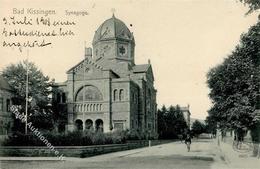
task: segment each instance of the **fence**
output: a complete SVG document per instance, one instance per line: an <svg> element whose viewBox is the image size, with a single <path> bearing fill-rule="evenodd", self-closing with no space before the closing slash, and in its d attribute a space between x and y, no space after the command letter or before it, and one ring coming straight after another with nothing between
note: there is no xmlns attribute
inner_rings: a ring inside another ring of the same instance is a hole
<svg viewBox="0 0 260 169"><path fill-rule="evenodd" d="M59 146L55 147L55 150L59 151L60 154L62 154L67 157L88 157L96 155L114 152L127 150L144 147L149 146L149 141L147 140L142 140L140 141L131 141L125 144L114 144L106 145L84 146ZM0 147L0 156L13 156L34 157L54 157L55 155L51 150L46 147L40 146L35 147L31 146L27 147L22 146L16 147L10 146L6 146L4 147ZM174 141L172 140L153 140L150 142L151 146L168 143Z"/></svg>

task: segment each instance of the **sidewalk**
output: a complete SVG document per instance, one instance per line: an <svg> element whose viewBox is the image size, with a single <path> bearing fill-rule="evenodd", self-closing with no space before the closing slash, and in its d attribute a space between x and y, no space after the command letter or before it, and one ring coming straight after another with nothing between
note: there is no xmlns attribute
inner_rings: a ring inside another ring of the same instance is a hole
<svg viewBox="0 0 260 169"><path fill-rule="evenodd" d="M145 150L152 148L150 147L141 147L143 148L138 148L130 150L121 151L109 153L98 155L90 157L85 158L73 157L66 157L65 155L64 161L101 161L109 160L112 158L124 156L131 154L135 154L140 152L147 151ZM61 160L57 157L0 157L0 161L59 161ZM152 146L152 147L156 147L156 146ZM156 145L159 146L161 145Z"/></svg>
<svg viewBox="0 0 260 169"><path fill-rule="evenodd" d="M225 159L229 168L235 169L239 168L248 169L259 169L260 167L260 159L259 159L256 157L252 157L252 151L248 152L243 152L245 153L239 152L233 149L232 144L220 141L220 145L219 147L220 151ZM217 145L217 141L216 139L216 143Z"/></svg>
<svg viewBox="0 0 260 169"><path fill-rule="evenodd" d="M183 143L177 142L173 142L171 143L167 143L162 145L158 145L150 147L145 147L131 150L123 151L100 155L95 156L86 158L66 157L65 156L64 161L79 161L77 162L84 161L92 162L105 161L110 161L111 159L133 157L140 157L140 158L149 156L152 157L157 158L158 156L162 157L164 156L168 156L174 159L182 159L199 160L212 162L215 161L214 150L211 146L211 143L206 142L202 143L198 142L194 142L192 145L191 152L187 152L186 145ZM59 157L0 157L0 161L59 161Z"/></svg>

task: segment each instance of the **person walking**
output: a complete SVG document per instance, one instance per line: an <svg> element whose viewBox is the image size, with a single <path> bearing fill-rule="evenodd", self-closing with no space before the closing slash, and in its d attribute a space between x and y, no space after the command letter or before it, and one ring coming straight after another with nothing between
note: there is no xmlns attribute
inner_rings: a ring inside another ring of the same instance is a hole
<svg viewBox="0 0 260 169"><path fill-rule="evenodd" d="M191 140L191 139L190 135L187 135L185 139L185 143L187 147L187 151L190 152Z"/></svg>

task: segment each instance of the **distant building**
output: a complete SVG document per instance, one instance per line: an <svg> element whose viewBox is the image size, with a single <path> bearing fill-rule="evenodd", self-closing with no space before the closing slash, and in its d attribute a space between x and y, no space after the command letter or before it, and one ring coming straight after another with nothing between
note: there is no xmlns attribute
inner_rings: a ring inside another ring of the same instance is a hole
<svg viewBox="0 0 260 169"><path fill-rule="evenodd" d="M1 140L7 136L11 131L11 128L13 124L12 114L10 111L10 106L12 105L13 91L7 82L1 74L0 76L0 138Z"/></svg>
<svg viewBox="0 0 260 169"><path fill-rule="evenodd" d="M206 124L205 120L198 119L192 118L191 118L190 122L191 126L190 126L191 128L193 124L196 120L205 125L206 125Z"/></svg>
<svg viewBox="0 0 260 169"><path fill-rule="evenodd" d="M191 125L191 120L190 115L191 115L190 111L190 107L188 104L187 106L181 107L180 108L180 109L183 114L185 120L189 129L190 129Z"/></svg>
<svg viewBox="0 0 260 169"><path fill-rule="evenodd" d="M154 77L151 63L139 65L135 65L135 42L134 37L124 22L118 19L113 15L111 18L103 22L96 31L92 42L93 48L86 48L84 59L67 71L67 81L63 83L57 83L54 87L55 92L54 100L67 106L68 118L67 131L79 130L98 130L106 132L118 130L123 130L127 129L141 131L147 133L157 132L157 115L156 90L154 87Z"/></svg>

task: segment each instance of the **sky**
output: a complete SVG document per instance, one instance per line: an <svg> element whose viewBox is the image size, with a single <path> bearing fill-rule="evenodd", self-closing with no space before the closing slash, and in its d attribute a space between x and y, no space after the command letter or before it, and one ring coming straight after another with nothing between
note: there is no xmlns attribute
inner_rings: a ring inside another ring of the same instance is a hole
<svg viewBox="0 0 260 169"><path fill-rule="evenodd" d="M65 29L70 29L76 34L72 36L45 38L53 44L40 48L31 48L28 50L29 54L29 60L34 62L42 70L44 74L55 79L56 82L62 82L66 80L66 71L79 62L84 58L84 46L92 47L91 43L95 32L100 24L111 17L113 11L117 18L123 21L134 35L136 44L135 49L135 60L136 64L144 64L151 60L153 71L155 78L155 87L158 91L157 96L158 109L163 105L169 106L178 104L182 106L190 105L191 117L194 118L204 119L207 115L207 111L211 106L211 102L208 96L209 90L206 83L206 73L213 67L221 63L232 51L239 42L241 33L246 32L250 26L256 23L257 19L257 14L255 13L245 16L248 8L236 0L163 0L159 1L145 0L147 1L126 0L88 1L82 0L68 1L34 0L14 1L0 0L1 4L0 8L1 24L0 22L1 35L0 57L1 55L0 70L4 69L8 65L12 63L16 63L27 58L27 50L23 49L21 53L17 48L3 47L3 41L18 42L22 42L27 40L34 41L36 37L21 37L23 38L4 37L2 33L4 28L9 30L21 28L27 30L48 30L55 29L46 26L32 25L33 26L17 25L5 25L2 19L14 16L19 19L25 16L34 19L44 15L22 14L13 14L14 9L28 9L55 10L56 14L47 16L52 20L68 20L73 21L77 24L73 26L62 27ZM65 15L66 11L84 11L89 14L85 16L77 16Z"/></svg>

